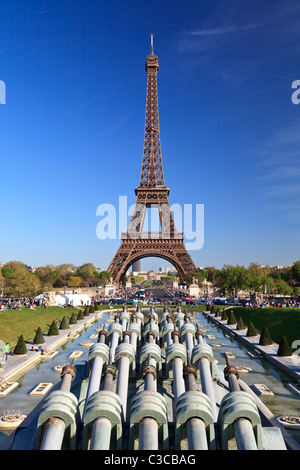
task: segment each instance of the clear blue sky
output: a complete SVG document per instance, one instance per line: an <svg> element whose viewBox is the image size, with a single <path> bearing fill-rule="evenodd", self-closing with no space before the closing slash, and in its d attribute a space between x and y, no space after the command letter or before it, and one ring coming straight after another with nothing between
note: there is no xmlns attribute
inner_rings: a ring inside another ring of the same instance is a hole
<svg viewBox="0 0 300 470"><path fill-rule="evenodd" d="M135 201L134 189L139 183L143 145L146 87L145 59L150 49L150 33L154 33L154 50L159 59L158 85L162 154L166 184L171 190L169 198L171 204L205 204L204 247L191 253L196 266L248 265L252 261L267 264L289 264L300 258L300 158L300 106L291 103L292 82L300 79L300 2L288 0L229 0L147 1L1 0L0 57L0 79L6 83L6 104L0 106L1 206L0 261L19 260L31 265L92 262L98 267L106 268L119 246L119 240L100 241L96 235L96 208L103 203L118 205L119 195L126 195L131 206ZM144 260L143 267L166 265L163 260Z"/></svg>

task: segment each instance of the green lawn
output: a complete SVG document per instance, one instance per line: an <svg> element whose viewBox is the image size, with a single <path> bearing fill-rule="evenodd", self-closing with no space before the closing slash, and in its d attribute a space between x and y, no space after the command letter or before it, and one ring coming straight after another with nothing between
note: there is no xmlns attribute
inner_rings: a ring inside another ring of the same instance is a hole
<svg viewBox="0 0 300 470"><path fill-rule="evenodd" d="M285 336L290 346L292 345L293 341L300 340L300 309L268 307L262 309L258 308L234 307L233 310L237 321L241 315L246 326L248 326L251 320L259 334L266 325L268 329L273 341L279 344L283 336ZM227 314L230 312L231 308L227 309Z"/></svg>
<svg viewBox="0 0 300 470"><path fill-rule="evenodd" d="M273 341L279 344L283 336L285 336L290 346L292 345L293 341L300 340L300 309L268 307L263 309L246 307L234 307L223 305L218 306L221 311L225 307L228 315L231 309L233 310L237 321L241 315L246 326L248 326L251 320L259 334L265 326L267 327L271 336ZM206 305L201 305L194 307L187 305L183 305L182 308L183 313L185 309L190 310L206 310Z"/></svg>
<svg viewBox="0 0 300 470"><path fill-rule="evenodd" d="M80 308L72 307L63 308L55 306L53 306L46 308L38 307L34 310L22 307L21 310L0 311L0 341L9 342L11 349L14 348L20 335L23 335L25 341L29 341L34 338L37 328L40 327L43 333L47 333L53 320L59 319L59 323L65 315L69 321L74 311L76 315L78 315ZM99 306L99 310L105 310L109 309L109 305ZM117 305L113 307L122 311L122 305Z"/></svg>
<svg viewBox="0 0 300 470"><path fill-rule="evenodd" d="M43 333L47 333L53 320L58 319L60 322L65 315L69 319L71 318L72 312L79 313L79 309L74 307L63 308L54 306L49 308L38 307L34 310L22 307L21 310L12 310L0 312L0 341L9 342L11 348L14 348L18 340L18 337L22 334L26 342L32 340L38 327L40 327Z"/></svg>
<svg viewBox="0 0 300 470"><path fill-rule="evenodd" d="M66 309L59 307L49 307L46 309L38 306L35 311L24 307L20 310L13 310L0 312L0 341L9 342L11 348L14 348L21 333L26 341L32 340L35 335L36 330L39 326L43 333L47 333L50 325L57 318L60 322L65 315L69 320L74 311L78 315L79 309L75 307L69 307ZM300 309L270 308L258 309L243 307L233 307L234 313L237 321L241 315L246 326L252 321L257 331L261 332L266 325L274 342L280 343L282 336L286 336L287 340L291 346L294 340L300 340ZM189 310L206 310L206 305L202 305L195 307L182 305L182 311ZM101 305L98 310L109 310L109 305ZM122 310L122 305L115 305L114 310ZM128 309L133 308L129 304ZM147 306L142 306L142 308L147 308ZM225 306L220 306L221 310ZM230 312L231 306L227 311Z"/></svg>

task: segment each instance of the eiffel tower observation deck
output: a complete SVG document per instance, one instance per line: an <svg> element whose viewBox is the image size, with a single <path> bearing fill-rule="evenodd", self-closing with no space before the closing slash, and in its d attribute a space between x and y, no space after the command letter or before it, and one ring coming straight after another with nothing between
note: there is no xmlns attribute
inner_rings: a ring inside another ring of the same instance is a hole
<svg viewBox="0 0 300 470"><path fill-rule="evenodd" d="M177 231L168 198L171 189L166 187L163 169L161 150L157 82L157 75L159 68L158 57L154 54L153 43L153 35L151 35L151 50L146 59L145 69L147 74L147 86L144 143L141 173L139 186L135 189L136 201L132 216L126 233L121 233L121 245L107 269L115 283L123 280L128 268L135 262L146 257L160 257L171 263L177 270L182 281L186 280L196 267L184 245L184 234ZM143 232L146 210L150 207L157 207L161 226L161 232Z"/></svg>

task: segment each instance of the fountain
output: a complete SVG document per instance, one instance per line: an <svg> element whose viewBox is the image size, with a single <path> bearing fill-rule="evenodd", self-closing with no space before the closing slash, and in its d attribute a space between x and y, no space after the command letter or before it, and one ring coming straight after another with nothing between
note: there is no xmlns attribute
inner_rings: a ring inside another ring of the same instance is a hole
<svg viewBox="0 0 300 470"><path fill-rule="evenodd" d="M272 400L268 405L276 411L276 416L286 416L285 409L287 400L299 408L299 402L287 388L287 380L285 374L263 360L249 356L246 348L228 338L216 327L214 331L218 347L213 354L213 345L208 345L202 328L206 319L202 313L198 313L194 320L180 312L165 312L160 316L151 309L143 314L140 310L126 315L115 315L113 320L93 327L98 341L93 343L89 350L83 347L85 341L91 341L91 330L82 333L80 338L70 341L59 349L53 368L53 359L39 365L38 370L34 368L17 381L19 385L7 396L0 398L6 406L13 401L24 411L25 420L20 431L12 431L11 440L4 441L2 448L14 448L14 441L20 449L23 429L35 429L40 439L34 443L36 449L59 448L94 449L99 448L133 450L181 450L216 449L215 432L222 443L221 448L254 448L261 449L265 446L285 448L286 444L280 430L285 425L278 420L278 428L257 408L253 397L240 389L238 374L244 371L251 372L245 375L249 383L259 382L258 377L267 370L265 377L266 386L277 392L272 397L262 396L264 400ZM67 389L60 383L57 373L69 368L71 359L75 362L77 372L73 371ZM28 395L34 384L52 384L43 399ZM51 413L55 418L57 433L49 431L47 442L43 444L41 439L51 420ZM295 449L300 438L298 428L294 427L290 430L297 439L290 444ZM233 357L241 363L235 366L228 362ZM81 420L75 420L77 409ZM169 434L170 425L174 430L174 434ZM249 438L244 441L244 431ZM265 435L266 440L257 437ZM149 432L152 438L148 440Z"/></svg>

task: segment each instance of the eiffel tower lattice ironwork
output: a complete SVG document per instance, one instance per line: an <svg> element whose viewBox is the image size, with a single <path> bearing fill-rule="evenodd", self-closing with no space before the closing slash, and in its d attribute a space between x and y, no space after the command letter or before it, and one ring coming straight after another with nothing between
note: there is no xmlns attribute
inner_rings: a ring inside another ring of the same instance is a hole
<svg viewBox="0 0 300 470"><path fill-rule="evenodd" d="M145 67L147 74L147 88L144 145L140 185L135 189L136 201L132 216L126 233L121 233L121 244L108 268L112 279L117 283L123 280L128 269L135 261L147 257L160 257L170 262L178 271L181 280L185 280L189 272L194 271L196 267L185 247L183 242L184 238L183 233L177 231L169 203L168 197L170 189L165 186L161 153L158 103L157 84L157 73L159 69L158 57L153 54L153 35L151 35L151 52L147 57ZM147 207L158 207L161 232L142 232Z"/></svg>

